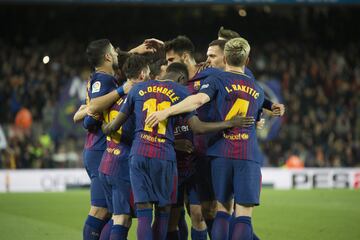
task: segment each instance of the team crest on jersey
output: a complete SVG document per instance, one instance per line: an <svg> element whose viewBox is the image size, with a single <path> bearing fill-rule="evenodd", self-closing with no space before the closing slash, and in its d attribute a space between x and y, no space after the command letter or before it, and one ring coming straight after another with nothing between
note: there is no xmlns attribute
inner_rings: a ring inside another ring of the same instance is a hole
<svg viewBox="0 0 360 240"><path fill-rule="evenodd" d="M205 89L209 87L209 84L205 84L201 86L200 90Z"/></svg>
<svg viewBox="0 0 360 240"><path fill-rule="evenodd" d="M97 82L93 83L92 88L92 93L96 93L100 91L101 86L101 82L99 81L95 81Z"/></svg>
<svg viewBox="0 0 360 240"><path fill-rule="evenodd" d="M200 86L200 81L195 81L194 84L194 88L195 90L199 90Z"/></svg>

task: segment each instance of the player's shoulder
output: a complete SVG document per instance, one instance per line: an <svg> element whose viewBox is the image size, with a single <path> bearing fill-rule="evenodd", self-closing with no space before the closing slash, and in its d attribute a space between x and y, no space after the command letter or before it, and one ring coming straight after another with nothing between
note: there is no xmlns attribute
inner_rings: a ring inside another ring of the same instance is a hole
<svg viewBox="0 0 360 240"><path fill-rule="evenodd" d="M115 77L109 74L101 72L94 72L91 76L90 82L91 80L91 82L102 81L115 81L116 79Z"/></svg>
<svg viewBox="0 0 360 240"><path fill-rule="evenodd" d="M192 81L196 81L207 78L210 76L214 76L214 77L222 73L224 71L222 70L217 68L209 67L197 73L191 80Z"/></svg>

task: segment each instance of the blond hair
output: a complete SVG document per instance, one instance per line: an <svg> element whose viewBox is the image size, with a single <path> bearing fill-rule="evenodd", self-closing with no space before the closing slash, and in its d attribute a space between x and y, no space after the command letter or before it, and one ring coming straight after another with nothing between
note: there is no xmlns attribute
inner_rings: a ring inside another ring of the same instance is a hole
<svg viewBox="0 0 360 240"><path fill-rule="evenodd" d="M227 63L232 66L242 66L246 64L246 59L247 61L250 51L250 46L247 40L243 38L239 37L240 38L235 38L228 41L225 45L224 49L224 53Z"/></svg>

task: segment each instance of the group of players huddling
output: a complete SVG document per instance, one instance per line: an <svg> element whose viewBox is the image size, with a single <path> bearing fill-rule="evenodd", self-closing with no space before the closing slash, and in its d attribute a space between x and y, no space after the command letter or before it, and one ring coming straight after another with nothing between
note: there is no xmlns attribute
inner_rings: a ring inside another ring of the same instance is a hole
<svg viewBox="0 0 360 240"><path fill-rule="evenodd" d="M90 42L86 51L89 62L94 70L87 85L87 97L85 102L74 115L74 122L81 122L88 131L84 151L84 165L91 180L91 207L83 229L83 240L107 239L116 240L127 239L133 216L137 218L137 240L181 240L188 239L189 232L185 217L185 208L191 219L191 239L206 239L223 240L234 239L248 240L259 239L253 231L251 220L253 207L259 204L261 185L261 173L256 130L264 125L261 116L264 109L273 116L284 115L284 105L272 102L264 97L264 92L248 68L250 48L249 42L233 31L220 28L217 39L209 44L206 63L197 64L194 58L194 45L186 36L179 36L165 43L156 39L147 39L142 44L128 52L117 50L106 38Z"/></svg>

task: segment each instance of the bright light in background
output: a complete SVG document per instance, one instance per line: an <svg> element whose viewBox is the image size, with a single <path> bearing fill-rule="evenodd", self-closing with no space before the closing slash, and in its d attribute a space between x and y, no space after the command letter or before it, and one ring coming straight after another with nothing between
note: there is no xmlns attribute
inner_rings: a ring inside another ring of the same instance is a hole
<svg viewBox="0 0 360 240"><path fill-rule="evenodd" d="M246 17L247 15L247 13L245 9L239 9L239 11L238 12L241 17Z"/></svg>
<svg viewBox="0 0 360 240"><path fill-rule="evenodd" d="M43 63L46 64L47 64L50 60L49 56L44 56L43 59Z"/></svg>

